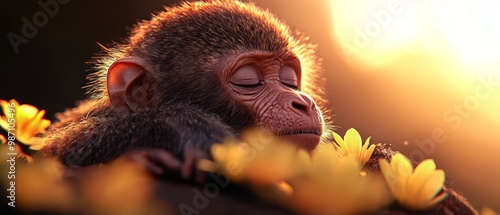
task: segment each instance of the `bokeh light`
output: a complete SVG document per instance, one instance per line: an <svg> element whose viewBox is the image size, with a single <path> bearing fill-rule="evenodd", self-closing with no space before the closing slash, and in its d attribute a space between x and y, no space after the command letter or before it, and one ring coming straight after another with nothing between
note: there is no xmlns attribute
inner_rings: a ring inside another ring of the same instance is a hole
<svg viewBox="0 0 500 215"><path fill-rule="evenodd" d="M493 199L500 191L500 186L494 181L500 178L500 174L490 169L497 169L500 160L496 154L500 153L500 80L500 24L498 26L500 5L498 1L486 0L476 1L468 0L454 1L450 0L434 1L378 0L369 2L358 0L351 1L333 0L330 5L333 26L332 43L339 48L339 55L347 65L348 75L357 85L366 89L351 89L346 91L344 85L329 88L329 92L338 91L332 97L337 99L337 123L349 123L345 127L363 127L367 130L383 136L397 145L401 143L401 150L422 157L432 157L445 166L457 188L469 193L468 197L482 204L488 203L498 205ZM349 106L359 106L358 113L343 117L341 112L350 109L342 107L346 101ZM432 140L433 132L442 132L443 141ZM372 120L372 123L359 123L363 119ZM349 96L342 95L349 92Z"/></svg>

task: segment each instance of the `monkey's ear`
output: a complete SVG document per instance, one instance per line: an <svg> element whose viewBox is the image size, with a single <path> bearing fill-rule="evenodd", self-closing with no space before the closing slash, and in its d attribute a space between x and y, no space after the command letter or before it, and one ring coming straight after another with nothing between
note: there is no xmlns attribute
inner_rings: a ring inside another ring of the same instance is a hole
<svg viewBox="0 0 500 215"><path fill-rule="evenodd" d="M109 98L114 109L119 112L134 112L141 108L148 106L150 95L146 95L148 94L149 83L147 79L147 75L150 71L148 70L149 66L143 59L134 57L129 57L127 58L119 59L109 67L107 75L107 87Z"/></svg>

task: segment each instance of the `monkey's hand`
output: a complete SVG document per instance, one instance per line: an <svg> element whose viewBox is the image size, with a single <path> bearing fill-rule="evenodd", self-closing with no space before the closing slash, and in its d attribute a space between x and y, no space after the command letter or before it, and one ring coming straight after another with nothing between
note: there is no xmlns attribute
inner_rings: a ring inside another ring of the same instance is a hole
<svg viewBox="0 0 500 215"><path fill-rule="evenodd" d="M191 148L186 150L185 153L184 161L182 161L169 151L153 148L145 148L143 149L136 149L124 154L127 158L144 166L149 171L156 176L168 179L181 179L191 181L193 180L198 183L205 183L208 179L208 173L198 169L195 167L199 159L206 159L210 156L205 151L197 148Z"/></svg>

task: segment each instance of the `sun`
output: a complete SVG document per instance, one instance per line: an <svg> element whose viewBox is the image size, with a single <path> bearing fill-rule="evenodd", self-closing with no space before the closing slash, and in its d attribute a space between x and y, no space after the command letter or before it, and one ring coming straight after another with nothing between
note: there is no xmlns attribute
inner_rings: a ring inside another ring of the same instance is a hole
<svg viewBox="0 0 500 215"><path fill-rule="evenodd" d="M458 64L466 68L474 68L474 72L484 72L500 66L500 26L496 24L500 18L500 14L496 11L500 10L500 2L491 0L469 1L454 1L450 0L436 1L401 1L397 0L385 1L371 1L351 0L353 1L332 0L331 5L334 30L333 34L334 42L339 46L346 61L359 63L371 67L378 67L390 65L409 55L428 55L443 59L443 63L451 65Z"/></svg>

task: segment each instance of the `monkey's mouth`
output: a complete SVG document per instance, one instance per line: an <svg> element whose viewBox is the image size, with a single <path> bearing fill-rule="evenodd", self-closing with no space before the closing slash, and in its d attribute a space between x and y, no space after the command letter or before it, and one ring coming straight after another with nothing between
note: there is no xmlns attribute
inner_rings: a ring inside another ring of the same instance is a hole
<svg viewBox="0 0 500 215"><path fill-rule="evenodd" d="M303 130L299 130L283 131L278 133L278 136L297 135L302 134L309 134L316 135L320 136L321 134L321 130L319 129L305 129Z"/></svg>
<svg viewBox="0 0 500 215"><path fill-rule="evenodd" d="M280 132L277 134L278 138L283 140L294 144L298 147L307 151L312 151L316 148L320 141L321 131L320 129L306 129L302 130L295 130Z"/></svg>

